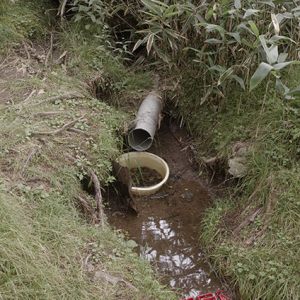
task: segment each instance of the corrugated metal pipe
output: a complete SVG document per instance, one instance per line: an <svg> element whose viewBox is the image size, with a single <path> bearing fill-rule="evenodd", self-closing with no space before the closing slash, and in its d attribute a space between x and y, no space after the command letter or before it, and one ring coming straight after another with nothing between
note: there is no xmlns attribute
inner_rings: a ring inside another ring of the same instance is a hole
<svg viewBox="0 0 300 300"><path fill-rule="evenodd" d="M140 151L144 151L150 148L152 144L159 120L159 116L163 106L161 98L157 93L151 91L144 100L141 105L138 111L137 116L135 120L135 126L133 130L129 134L128 140L131 147L135 150Z"/></svg>

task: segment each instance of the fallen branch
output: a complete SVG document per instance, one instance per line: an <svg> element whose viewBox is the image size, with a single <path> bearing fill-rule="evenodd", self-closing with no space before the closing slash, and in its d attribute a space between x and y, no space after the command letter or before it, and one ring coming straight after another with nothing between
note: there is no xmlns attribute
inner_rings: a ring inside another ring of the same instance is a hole
<svg viewBox="0 0 300 300"><path fill-rule="evenodd" d="M68 131L77 133L82 134L86 136L96 136L96 134L87 132L88 131L84 131L76 128L71 127L67 129Z"/></svg>
<svg viewBox="0 0 300 300"><path fill-rule="evenodd" d="M21 171L20 174L21 177L23 177L23 175L24 175L27 168L33 156L37 153L38 149L39 148L33 148L30 152Z"/></svg>
<svg viewBox="0 0 300 300"><path fill-rule="evenodd" d="M264 207L260 207L260 208L256 210L252 213L248 215L246 219L236 228L233 231L231 237L231 239L235 237L243 228L247 226L252 222L253 222L255 218L259 215L263 208Z"/></svg>
<svg viewBox="0 0 300 300"><path fill-rule="evenodd" d="M45 61L45 67L47 68L50 55L52 58L53 48L53 32L51 32L50 44L50 48L47 54Z"/></svg>
<svg viewBox="0 0 300 300"><path fill-rule="evenodd" d="M25 99L21 102L23 103L30 99L36 91L37 90L33 89L29 96Z"/></svg>
<svg viewBox="0 0 300 300"><path fill-rule="evenodd" d="M35 104L31 105L31 107L33 107L45 104L46 103L53 103L58 100L69 99L83 98L85 97L81 94L77 93L68 93L66 94L60 95L48 98L41 101Z"/></svg>
<svg viewBox="0 0 300 300"><path fill-rule="evenodd" d="M100 278L105 280L115 285L115 284L119 284L119 283L123 284L128 287L135 291L135 292L139 292L139 289L134 286L134 285L127 281L126 281L121 277L116 277L106 273L102 271L96 271L93 277L93 280L100 279Z"/></svg>
<svg viewBox="0 0 300 300"><path fill-rule="evenodd" d="M91 179L94 184L95 194L95 199L97 202L98 217L100 222L101 227L104 228L105 226L104 219L104 215L102 206L103 200L101 191L101 187L100 182L97 176L92 169L91 171L90 169Z"/></svg>
<svg viewBox="0 0 300 300"><path fill-rule="evenodd" d="M84 118L85 115L83 115L83 116L64 125L60 128L56 130L52 131L35 131L31 132L31 135L56 135L62 132L75 124L79 121L87 121Z"/></svg>

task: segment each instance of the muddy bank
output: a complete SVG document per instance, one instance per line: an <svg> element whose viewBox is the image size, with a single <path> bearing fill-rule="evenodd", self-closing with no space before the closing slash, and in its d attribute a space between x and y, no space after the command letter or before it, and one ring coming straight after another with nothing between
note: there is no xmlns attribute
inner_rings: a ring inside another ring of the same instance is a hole
<svg viewBox="0 0 300 300"><path fill-rule="evenodd" d="M193 296L216 291L224 287L217 277L206 260L198 240L200 232L199 227L204 210L213 203L208 189L204 187L199 176L199 171L191 146L192 138L185 129L169 119L165 119L156 135L155 140L149 151L161 157L168 163L170 170L170 177L166 185L155 195L135 199L139 210L138 216L129 210L126 212L112 213L108 220L112 226L126 230L131 238L139 244L137 251L141 257L149 260L156 266L162 282L179 293L182 297ZM110 203L115 200L111 192Z"/></svg>

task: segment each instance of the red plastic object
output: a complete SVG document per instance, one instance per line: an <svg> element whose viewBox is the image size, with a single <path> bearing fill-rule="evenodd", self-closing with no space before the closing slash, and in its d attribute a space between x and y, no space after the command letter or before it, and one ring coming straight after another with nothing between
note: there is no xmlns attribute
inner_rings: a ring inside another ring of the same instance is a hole
<svg viewBox="0 0 300 300"><path fill-rule="evenodd" d="M202 300L200 299L207 300L217 300L217 299L212 293L208 293L208 294L201 295L196 298L196 300Z"/></svg>
<svg viewBox="0 0 300 300"><path fill-rule="evenodd" d="M205 294L197 296L195 299L193 297L184 299L182 300L231 300L228 297L223 294L224 293L226 293L226 291L222 290L218 290L220 291L215 292L215 295L212 293Z"/></svg>
<svg viewBox="0 0 300 300"><path fill-rule="evenodd" d="M225 293L225 291L224 290L220 290L215 293L219 300L230 300L228 297L220 293Z"/></svg>

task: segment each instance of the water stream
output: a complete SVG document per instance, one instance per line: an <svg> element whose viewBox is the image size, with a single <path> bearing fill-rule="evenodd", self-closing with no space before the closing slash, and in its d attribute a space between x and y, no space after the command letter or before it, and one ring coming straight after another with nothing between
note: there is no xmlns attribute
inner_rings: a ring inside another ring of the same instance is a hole
<svg viewBox="0 0 300 300"><path fill-rule="evenodd" d="M207 261L199 243L200 227L201 218L205 209L213 203L207 188L203 187L199 173L198 166L194 158L194 154L191 150L191 138L185 129L167 120L163 124L156 136L155 142L149 151L161 157L168 163L170 170L170 177L166 185L155 195L136 199L139 210L139 215L127 213L125 215L113 214L109 217L109 223L117 228L123 229L129 233L129 237L139 244L138 252L140 256L150 261L156 267L162 283L179 293L181 298L195 297L199 295L214 292L223 288L222 284L215 274Z"/></svg>

